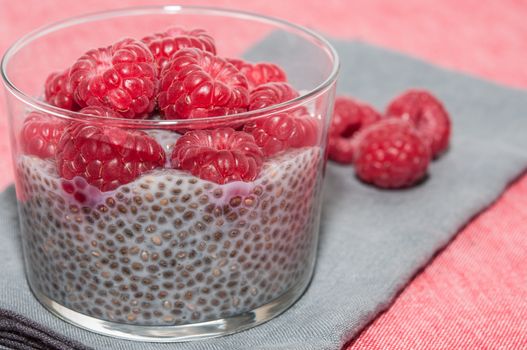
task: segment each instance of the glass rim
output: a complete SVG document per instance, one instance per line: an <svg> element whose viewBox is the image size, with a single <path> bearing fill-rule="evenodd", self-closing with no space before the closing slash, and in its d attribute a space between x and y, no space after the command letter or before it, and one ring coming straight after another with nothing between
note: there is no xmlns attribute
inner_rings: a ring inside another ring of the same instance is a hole
<svg viewBox="0 0 527 350"><path fill-rule="evenodd" d="M236 121L240 119L248 120L258 118L270 114L283 112L314 99L326 90L336 81L340 66L339 57L334 47L322 36L314 31L302 26L278 18L242 11L216 7L175 5L167 5L165 6L142 6L96 12L64 19L38 28L26 34L13 43L5 52L0 63L0 73L5 86L10 93L27 105L41 112L72 121L99 121L109 124L115 123L124 126L158 127L175 126L181 127L207 123L213 124ZM168 15L177 13L214 15L256 21L268 24L278 28L283 28L297 31L316 42L326 53L332 61L332 68L328 76L314 88L303 94L291 100L275 105L261 109L234 114L192 119L157 120L114 118L97 116L68 110L56 107L26 93L12 82L7 72L7 67L10 60L17 52L38 38L65 28L88 22L119 17L153 14Z"/></svg>

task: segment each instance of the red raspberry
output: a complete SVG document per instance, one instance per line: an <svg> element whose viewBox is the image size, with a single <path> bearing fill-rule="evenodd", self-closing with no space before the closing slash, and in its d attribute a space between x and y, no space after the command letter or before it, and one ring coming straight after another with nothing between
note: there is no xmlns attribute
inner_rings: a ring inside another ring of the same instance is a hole
<svg viewBox="0 0 527 350"><path fill-rule="evenodd" d="M317 119L308 115L298 116L293 117L296 123L296 127L293 133L291 134L289 142L290 147L297 148L313 146L318 143L319 123Z"/></svg>
<svg viewBox="0 0 527 350"><path fill-rule="evenodd" d="M382 116L370 106L347 97L338 97L335 102L334 112L329 134L329 158L335 161L346 164L353 162L353 141L358 131L380 120Z"/></svg>
<svg viewBox="0 0 527 350"><path fill-rule="evenodd" d="M115 118L121 118L122 116L117 112L111 109L101 106L88 106L79 111L79 113L96 116L102 117Z"/></svg>
<svg viewBox="0 0 527 350"><path fill-rule="evenodd" d="M121 114L118 113L112 109L106 107L100 106L87 106L89 107L85 107L78 112L80 113L94 115L99 117L116 118L122 118Z"/></svg>
<svg viewBox="0 0 527 350"><path fill-rule="evenodd" d="M240 72L246 76L250 87L253 88L266 83L273 82L286 82L287 80L286 74L278 65L271 63L266 62L254 63L254 64L244 61L240 59L227 59L227 61L234 65Z"/></svg>
<svg viewBox="0 0 527 350"><path fill-rule="evenodd" d="M253 135L257 143L263 149L265 156L272 156L291 147L297 148L315 145L318 140L318 124L315 119L305 115L306 113L304 108L299 108L288 113L281 113L255 121L246 123L243 130ZM291 100L299 96L298 92L288 83L280 82L272 82L263 84L251 91L250 97L249 110L255 110L264 108Z"/></svg>
<svg viewBox="0 0 527 350"><path fill-rule="evenodd" d="M49 75L46 80L45 85L45 100L52 105L61 108L69 110L78 110L78 107L74 100L73 95L73 90L69 81L69 70L62 72L55 72Z"/></svg>
<svg viewBox="0 0 527 350"><path fill-rule="evenodd" d="M416 128L423 136L426 141L430 144L433 157L436 157L446 150L448 146L451 128L451 124L448 113L440 101L427 91L421 90L409 90L393 100L387 108L386 115L390 117L397 117L411 121Z"/></svg>
<svg viewBox="0 0 527 350"><path fill-rule="evenodd" d="M165 154L161 146L152 138L142 131L130 131L115 127L104 126L100 124L75 123L67 127L59 141L56 158L59 175L65 179L70 180L77 176L84 178L88 183L103 191L110 191L122 185L133 181L142 174L156 168L161 167L165 164Z"/></svg>
<svg viewBox="0 0 527 350"><path fill-rule="evenodd" d="M231 64L219 57L215 56L208 52L193 48L178 50L161 72L160 92L158 96L159 106L166 119L183 119L208 117L226 115L246 111L248 103L248 87L246 78Z"/></svg>
<svg viewBox="0 0 527 350"><path fill-rule="evenodd" d="M250 95L249 106L249 110L255 110L264 108L291 100L299 96L298 92L293 88L290 84L282 82L273 82L269 83L263 84L251 91Z"/></svg>
<svg viewBox="0 0 527 350"><path fill-rule="evenodd" d="M54 156L57 148L57 145L66 126L66 123L58 118L36 112L32 112L27 117L24 122L20 137L22 150L25 154L34 155L44 159L49 158Z"/></svg>
<svg viewBox="0 0 527 350"><path fill-rule="evenodd" d="M173 55L177 51L184 48L196 48L216 54L216 49L214 40L204 29L195 29L188 31L178 27L168 29L164 32L160 33L156 33L150 36L145 37L141 40L148 46L154 57L158 65L159 69L162 69Z"/></svg>
<svg viewBox="0 0 527 350"><path fill-rule="evenodd" d="M422 139L421 134L417 132L409 122L395 119L384 119L364 129L357 134L354 158L356 173L361 180L382 188L400 188L409 186L422 179L426 172L431 157L429 145Z"/></svg>
<svg viewBox="0 0 527 350"><path fill-rule="evenodd" d="M318 140L318 123L315 118L307 116L296 116L291 114L281 113L270 117L251 122L246 123L243 130L253 135L256 142L262 149L265 156L271 156L283 151L291 147L298 148L316 145Z"/></svg>
<svg viewBox="0 0 527 350"><path fill-rule="evenodd" d="M106 106L118 112L125 118L145 118L154 109L157 80L156 75L156 66L151 52L142 42L132 39L125 39L107 47L88 51L73 65L70 71L70 82L73 88L75 100L81 107L90 106Z"/></svg>
<svg viewBox="0 0 527 350"><path fill-rule="evenodd" d="M200 130L190 131L178 139L172 154L171 161L174 168L190 171L193 175L205 180L211 181L219 184L223 184L234 181L252 181L258 177L263 161L262 153L252 136L246 133L229 128L221 128L213 130Z"/></svg>

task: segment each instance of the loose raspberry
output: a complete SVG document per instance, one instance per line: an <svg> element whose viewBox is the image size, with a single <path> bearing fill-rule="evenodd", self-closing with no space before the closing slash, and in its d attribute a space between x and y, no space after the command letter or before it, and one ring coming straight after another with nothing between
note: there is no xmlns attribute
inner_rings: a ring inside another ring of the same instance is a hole
<svg viewBox="0 0 527 350"><path fill-rule="evenodd" d="M124 184L129 183L145 172L161 167L165 164L165 154L161 146L152 138L142 131L130 131L115 127L104 126L99 124L74 123L65 129L57 148L56 158L59 175L66 180L70 180L78 176L82 177L90 184L103 191L110 191Z"/></svg>
<svg viewBox="0 0 527 350"><path fill-rule="evenodd" d="M246 76L250 87L253 88L266 83L273 82L286 82L287 78L286 73L277 65L272 63L264 62L255 63L253 64L240 59L227 59L227 61L234 65L240 72Z"/></svg>
<svg viewBox="0 0 527 350"><path fill-rule="evenodd" d="M75 100L81 107L92 106L106 106L118 112L125 118L145 118L154 109L157 80L156 75L156 65L151 52L142 42L132 39L125 39L108 47L87 51L72 67L70 73L70 82L73 88Z"/></svg>
<svg viewBox="0 0 527 350"><path fill-rule="evenodd" d="M295 98L299 96L298 92L293 88L290 84L281 82L272 82L270 83L263 84L251 91L250 95L249 106L249 110L255 110L264 108L285 102Z"/></svg>
<svg viewBox="0 0 527 350"><path fill-rule="evenodd" d="M57 107L69 110L78 110L78 107L74 100L72 87L69 81L69 70L65 70L64 72L55 72L49 75L46 80L45 85L45 99L48 103Z"/></svg>
<svg viewBox="0 0 527 350"><path fill-rule="evenodd" d="M353 153L354 139L358 131L376 122L381 119L381 115L370 106L347 97L338 97L335 102L334 112L329 134L329 158L335 161L346 164L353 162Z"/></svg>
<svg viewBox="0 0 527 350"><path fill-rule="evenodd" d="M410 120L416 128L423 136L426 141L430 144L433 157L437 157L448 148L451 126L450 117L441 102L429 92L422 90L409 90L393 100L387 108L386 115L390 117L395 117Z"/></svg>
<svg viewBox="0 0 527 350"><path fill-rule="evenodd" d="M177 51L184 48L195 48L215 54L216 54L216 49L214 40L204 29L195 29L188 31L178 27L168 29L164 32L160 33L156 33L150 36L144 37L142 40L149 48L153 55L158 65L159 69L162 69L173 55Z"/></svg>
<svg viewBox="0 0 527 350"><path fill-rule="evenodd" d="M400 188L409 186L414 184L425 176L431 157L429 145L422 138L421 134L417 132L408 121L393 119L385 119L364 129L357 134L354 160L356 173L361 180L382 188Z"/></svg>
<svg viewBox="0 0 527 350"><path fill-rule="evenodd" d="M178 50L161 73L160 93L158 99L160 109L166 119L183 119L219 116L246 111L248 103L248 87L246 78L231 64L219 57L215 56L208 52L193 48Z"/></svg>
<svg viewBox="0 0 527 350"><path fill-rule="evenodd" d="M252 134L256 142L262 149L265 156L272 156L281 152L291 147L298 148L316 145L318 138L318 123L314 118L307 116L296 116L292 114L281 113L262 119L246 123L243 130L248 133Z"/></svg>
<svg viewBox="0 0 527 350"><path fill-rule="evenodd" d="M66 126L66 123L58 118L36 112L32 112L27 117L24 122L20 137L22 150L25 154L34 155L43 159L54 157L59 140Z"/></svg>
<svg viewBox="0 0 527 350"><path fill-rule="evenodd" d="M263 161L262 153L252 136L246 133L229 128L221 128L213 130L200 130L190 131L178 139L174 148L171 159L174 168L190 171L193 175L219 184L223 184L234 181L252 181L258 177Z"/></svg>

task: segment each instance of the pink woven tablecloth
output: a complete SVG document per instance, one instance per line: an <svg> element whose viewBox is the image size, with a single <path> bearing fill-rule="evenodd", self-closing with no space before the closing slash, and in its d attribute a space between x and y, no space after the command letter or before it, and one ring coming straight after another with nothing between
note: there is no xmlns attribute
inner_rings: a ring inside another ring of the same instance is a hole
<svg viewBox="0 0 527 350"><path fill-rule="evenodd" d="M521 349L527 347L527 176L516 183L490 208L472 221L457 237L402 293L388 311L381 315L356 339L349 343L348 349ZM443 0L429 1L417 0L393 1L389 0L265 1L222 0L212 2L216 6L243 9L279 17L311 27L331 36L346 39L358 38L421 57L435 63L518 87L527 87L527 71L524 67L527 54L527 2L522 0L483 1L479 0ZM142 0L114 1L0 0L0 54L19 36L36 27L69 16L111 8L146 4ZM0 184L3 188L13 180L12 176L4 99L0 103ZM184 1L185 4L204 4L204 1Z"/></svg>

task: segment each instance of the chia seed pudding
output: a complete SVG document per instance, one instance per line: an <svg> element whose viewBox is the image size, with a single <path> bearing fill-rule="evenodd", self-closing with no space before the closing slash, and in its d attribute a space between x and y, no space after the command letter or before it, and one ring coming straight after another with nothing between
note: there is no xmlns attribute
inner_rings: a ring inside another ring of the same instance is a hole
<svg viewBox="0 0 527 350"><path fill-rule="evenodd" d="M29 281L34 289L69 309L104 320L137 325L180 325L224 318L257 308L274 300L296 286L307 284L312 270L317 240L319 204L323 159L321 147L315 146L293 149L265 160L258 178L250 182L213 183L176 169L158 169L143 174L134 181L103 193L80 177L65 181L58 175L55 160L20 154L17 160L21 223Z"/></svg>
<svg viewBox="0 0 527 350"><path fill-rule="evenodd" d="M50 312L73 325L103 335L137 341L174 342L210 338L234 333L270 320L289 308L306 290L315 266L321 208L321 192L339 63L335 50L321 37L296 25L235 11L203 8L159 6L87 16L62 22L25 36L5 54L1 73L8 90L9 119L21 235L27 281L37 300ZM264 34L280 30L291 34L299 44L261 50L257 61L236 56L257 46ZM232 28L240 28L253 39L232 36Z"/></svg>

